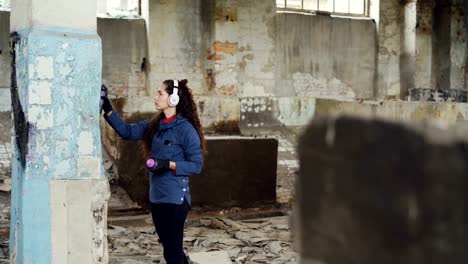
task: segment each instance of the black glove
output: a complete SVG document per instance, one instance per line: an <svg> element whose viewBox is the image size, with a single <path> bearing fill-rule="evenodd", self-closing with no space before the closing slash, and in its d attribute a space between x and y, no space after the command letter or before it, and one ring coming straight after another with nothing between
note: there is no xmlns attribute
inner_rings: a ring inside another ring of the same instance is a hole
<svg viewBox="0 0 468 264"><path fill-rule="evenodd" d="M102 111L103 110L105 114L107 114L112 111L113 111L113 109L109 99L107 96L101 96L102 107Z"/></svg>
<svg viewBox="0 0 468 264"><path fill-rule="evenodd" d="M149 158L146 163L148 170L152 171L153 172L161 172L161 171L169 169L169 160L165 160L154 158ZM154 162L149 162L150 159L154 160Z"/></svg>

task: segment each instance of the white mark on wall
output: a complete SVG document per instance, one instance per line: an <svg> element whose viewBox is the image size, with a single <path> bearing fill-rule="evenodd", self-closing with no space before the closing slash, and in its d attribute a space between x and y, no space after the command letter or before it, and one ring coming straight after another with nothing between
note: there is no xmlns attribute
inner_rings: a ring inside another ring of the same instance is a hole
<svg viewBox="0 0 468 264"><path fill-rule="evenodd" d="M30 84L30 95L28 96L29 100L29 104L51 105L51 95L52 85L50 81L31 81Z"/></svg>
<svg viewBox="0 0 468 264"><path fill-rule="evenodd" d="M303 73L297 72L292 75L293 79L293 85L297 96L307 96L321 98L331 98L335 99L340 98L348 98L350 99L355 98L355 94L351 87L345 83L335 78L328 79L324 77L318 76L320 77L313 76L308 73Z"/></svg>
<svg viewBox="0 0 468 264"><path fill-rule="evenodd" d="M316 102L315 98L286 97L278 98L279 115L278 118L280 122L287 126L298 126L307 125L314 115L315 111Z"/></svg>
<svg viewBox="0 0 468 264"><path fill-rule="evenodd" d="M257 98L242 98L240 101L240 109L241 113L249 112L253 112L257 113L266 111L268 108L267 104L270 102L265 98L261 98L255 97Z"/></svg>
<svg viewBox="0 0 468 264"><path fill-rule="evenodd" d="M91 156L80 156L78 160L78 174L80 178L97 179L100 177L101 173L100 174L101 163L99 158Z"/></svg>
<svg viewBox="0 0 468 264"><path fill-rule="evenodd" d="M267 93L264 86L258 85L253 84L253 83L248 82L244 84L241 94L242 97L256 97L267 96L271 96L271 93Z"/></svg>
<svg viewBox="0 0 468 264"><path fill-rule="evenodd" d="M28 119L30 123L35 124L38 129L44 129L51 128L53 125L53 114L50 109L47 109L43 107L39 106L31 106L28 113Z"/></svg>
<svg viewBox="0 0 468 264"><path fill-rule="evenodd" d="M69 43L60 43L59 45L60 49L64 49L64 50L69 48Z"/></svg>
<svg viewBox="0 0 468 264"><path fill-rule="evenodd" d="M37 58L36 56L34 63L29 65L29 75L30 79L53 79L54 76L53 59L52 57L38 56Z"/></svg>
<svg viewBox="0 0 468 264"><path fill-rule="evenodd" d="M84 155L88 155L93 153L94 149L94 143L92 135L92 133L87 131L84 131L79 134L78 140L79 154Z"/></svg>
<svg viewBox="0 0 468 264"><path fill-rule="evenodd" d="M50 157L45 155L45 156L42 157L43 167L45 169L49 169L50 167Z"/></svg>

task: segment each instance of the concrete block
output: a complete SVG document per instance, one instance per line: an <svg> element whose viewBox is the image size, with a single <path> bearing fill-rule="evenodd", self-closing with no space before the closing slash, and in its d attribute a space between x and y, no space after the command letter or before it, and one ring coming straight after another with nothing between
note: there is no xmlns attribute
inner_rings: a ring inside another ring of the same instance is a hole
<svg viewBox="0 0 468 264"><path fill-rule="evenodd" d="M214 264L212 263L221 264L231 264L232 262L229 257L228 253L225 251L214 251L210 252L205 252L189 253L189 259L198 264Z"/></svg>
<svg viewBox="0 0 468 264"><path fill-rule="evenodd" d="M269 138L257 138L226 136L224 137L206 137L208 154L206 157L201 175L190 176L190 187L192 198L192 204L196 206L210 206L219 207L236 205L247 208L255 203L274 203L276 199L276 180L278 140ZM149 182L148 173L145 167L143 154L135 156L135 153L141 153L140 145L134 142L116 139L112 144L111 156L115 152L115 164L119 173L119 182L133 200L143 206L148 206L148 186ZM125 120L130 123L146 117L142 115L134 115L132 119ZM262 162L251 162L255 160Z"/></svg>
<svg viewBox="0 0 468 264"><path fill-rule="evenodd" d="M50 184L51 218L51 239L52 263L93 263L91 254L92 242L92 223L93 219L90 207L92 194L92 180L52 180Z"/></svg>
<svg viewBox="0 0 468 264"><path fill-rule="evenodd" d="M468 185L466 178L468 171L468 143L453 130L436 128L426 125L413 125L373 119L340 117L317 119L311 123L299 141L300 169L296 187L298 216L295 232L303 263L321 263L334 264L351 263L372 264L409 263L416 264L429 263L440 264L447 263L458 264L467 263L468 233L464 231L468 220L466 200Z"/></svg>
<svg viewBox="0 0 468 264"><path fill-rule="evenodd" d="M96 218L104 219L107 217L103 211L100 216L94 207L97 195L101 197L100 204L105 204L108 197L104 191L100 190L98 194L96 186L102 185L102 180L51 180L49 184L50 190L51 216L51 243L52 263L99 263L95 260L103 257L102 242L96 240L97 237L101 237L105 231L101 230L106 225L101 225L96 229Z"/></svg>
<svg viewBox="0 0 468 264"><path fill-rule="evenodd" d="M203 170L200 176L195 176L190 179L190 185L192 197L192 201L194 205L223 206L233 206L248 207L258 203L271 203L276 201L276 180L278 141L271 138L263 138L227 137L207 137L207 149L209 154L207 155Z"/></svg>
<svg viewBox="0 0 468 264"><path fill-rule="evenodd" d="M88 155L92 154L95 149L95 146L92 133L88 131L82 131L84 132L80 132L78 140L79 155Z"/></svg>

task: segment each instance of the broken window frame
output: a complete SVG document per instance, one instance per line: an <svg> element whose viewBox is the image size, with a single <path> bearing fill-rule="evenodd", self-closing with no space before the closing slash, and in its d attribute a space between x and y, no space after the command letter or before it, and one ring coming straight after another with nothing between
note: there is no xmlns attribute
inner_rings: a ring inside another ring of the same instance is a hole
<svg viewBox="0 0 468 264"><path fill-rule="evenodd" d="M301 0L301 8L288 7L288 0L276 0L276 7L278 11L285 11L298 12L314 14L328 14L337 16L352 17L370 17L370 0L363 0L364 9L364 13L351 13L351 2L359 0L348 0L348 13L338 12L335 11L335 6L336 0L328 0L333 2L333 7L331 12L320 8L320 0L316 0L317 2L317 9L304 9L304 0ZM280 3L283 2L283 4Z"/></svg>

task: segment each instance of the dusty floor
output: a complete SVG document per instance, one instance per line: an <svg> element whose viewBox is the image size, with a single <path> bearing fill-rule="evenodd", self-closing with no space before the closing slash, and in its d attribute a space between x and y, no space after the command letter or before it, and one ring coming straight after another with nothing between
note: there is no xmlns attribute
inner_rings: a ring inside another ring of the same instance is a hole
<svg viewBox="0 0 468 264"><path fill-rule="evenodd" d="M191 253L223 250L227 252L233 263L297 263L297 255L292 248L292 241L289 226L289 216L283 216L260 218L245 220L231 220L220 211L217 216L203 217L203 213L192 211L186 225L184 243L186 252ZM158 240L157 235L153 234L154 230L150 214L135 213L123 216L109 216L108 234L109 264L132 264L155 263L165 263L162 257L162 247ZM0 263L9 263L8 240L10 196L8 192L0 192ZM109 208L135 208L136 205L129 201L124 191L120 188L113 187Z"/></svg>
<svg viewBox="0 0 468 264"><path fill-rule="evenodd" d="M186 251L190 253L222 250L227 251L233 263L296 263L297 255L292 249L290 231L287 222L288 217L284 216L246 221L233 221L226 218L217 217L203 218L189 221L186 227L184 242ZM144 226L125 228L127 227L109 225L108 233L110 264L116 264L164 263L162 256L162 248L157 236L153 234L154 227L149 224Z"/></svg>
<svg viewBox="0 0 468 264"><path fill-rule="evenodd" d="M186 252L190 253L223 250L228 253L233 263L296 263L297 255L292 249L292 241L289 226L289 216L280 216L241 220L230 220L240 215L239 209L223 210L215 212L200 212L195 208L189 215L186 225L184 243ZM162 256L162 247L158 240L157 235L153 234L154 228L150 214L127 214L123 216L116 215L115 210L110 212L108 220L108 235L110 264L164 263ZM111 188L112 193L108 208L135 208L135 204L131 203L125 192L121 188L115 186ZM250 215L262 215L261 210L255 212L255 209L251 209ZM282 211L288 214L286 210L273 210L273 214ZM271 209L268 214L272 215Z"/></svg>

